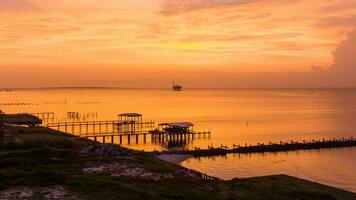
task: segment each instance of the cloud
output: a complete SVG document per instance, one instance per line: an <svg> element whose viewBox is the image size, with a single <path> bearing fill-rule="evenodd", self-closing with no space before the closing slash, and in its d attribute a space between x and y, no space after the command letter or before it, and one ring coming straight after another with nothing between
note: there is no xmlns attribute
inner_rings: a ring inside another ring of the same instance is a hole
<svg viewBox="0 0 356 200"><path fill-rule="evenodd" d="M351 26L356 24L356 15L351 15L353 16L346 16L330 17L322 19L318 25L322 27L329 28L331 28L339 26Z"/></svg>
<svg viewBox="0 0 356 200"><path fill-rule="evenodd" d="M173 15L187 12L209 8L223 6L227 6L238 5L247 3L256 2L256 0L166 0L164 1L163 1L161 13L165 15Z"/></svg>
<svg viewBox="0 0 356 200"><path fill-rule="evenodd" d="M0 11L26 11L35 10L39 10L39 8L31 2L27 0L0 0Z"/></svg>
<svg viewBox="0 0 356 200"><path fill-rule="evenodd" d="M356 27L348 34L348 38L341 43L333 53L334 57L334 62L330 69L330 73L332 73L334 80L343 85L348 86L352 85L355 86L356 84L355 73L356 75L356 58L355 54L356 50Z"/></svg>
<svg viewBox="0 0 356 200"><path fill-rule="evenodd" d="M339 44L335 51L332 53L333 57L333 63L328 66L312 66L311 69L312 72L311 75L315 80L321 80L320 82L322 87L356 87L356 81L355 77L356 71L356 59L355 55L356 49L356 27L347 36L347 38Z"/></svg>
<svg viewBox="0 0 356 200"><path fill-rule="evenodd" d="M62 72L73 72L72 68L84 66L112 66L114 73L100 75L95 69L89 73L102 78L102 82L106 80L115 82L118 78L111 74L120 74L123 68L140 67L144 72L141 78L149 81L136 81L137 72L133 70L124 73L131 81L141 87L149 83L150 77L155 77L159 70L172 70L161 75L177 78L169 78L168 85L172 79L181 80L185 85L197 87L205 86L234 87L304 87L323 86L334 83L347 85L342 80L355 70L349 67L345 69L345 53L354 37L350 34L349 39L345 40L335 52L335 62L331 70L322 70L327 67L313 67L312 72L309 71L310 66L331 66L334 57L329 53L336 48L344 38L346 32L351 30L355 23L356 4L349 0L326 1L322 0L187 0L74 0L0 0L0 67L2 75L4 66L14 66L13 73L8 73L9 77L19 71L26 73L30 70L34 75L23 76L31 84L36 77L33 69L37 66L63 66ZM58 80L71 84L71 80L65 75ZM12 84L16 83L2 79L0 85L5 83ZM216 70L220 71L220 76L216 79ZM152 70L152 66L159 66L157 71ZM198 78L187 74L199 74ZM50 76L44 71L42 76ZM6 17L2 17L2 13L6 13ZM41 12L31 12L37 9ZM83 77L82 84L86 83ZM188 69L193 71L185 73Z"/></svg>

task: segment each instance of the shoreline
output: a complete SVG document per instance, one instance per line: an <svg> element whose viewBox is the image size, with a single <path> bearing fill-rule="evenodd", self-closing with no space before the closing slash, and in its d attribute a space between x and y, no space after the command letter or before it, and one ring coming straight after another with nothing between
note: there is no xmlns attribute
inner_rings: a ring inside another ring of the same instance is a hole
<svg viewBox="0 0 356 200"><path fill-rule="evenodd" d="M192 157L194 156L191 154L163 154L165 153L158 155L157 157L160 159L173 164L179 165L183 162L187 160Z"/></svg>

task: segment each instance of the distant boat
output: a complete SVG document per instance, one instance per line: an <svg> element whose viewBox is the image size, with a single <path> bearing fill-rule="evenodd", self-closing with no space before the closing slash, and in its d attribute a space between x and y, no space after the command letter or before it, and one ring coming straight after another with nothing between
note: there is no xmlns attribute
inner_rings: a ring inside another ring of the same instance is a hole
<svg viewBox="0 0 356 200"><path fill-rule="evenodd" d="M173 88L172 86L173 91L180 91L184 88L183 87L174 83L173 84Z"/></svg>

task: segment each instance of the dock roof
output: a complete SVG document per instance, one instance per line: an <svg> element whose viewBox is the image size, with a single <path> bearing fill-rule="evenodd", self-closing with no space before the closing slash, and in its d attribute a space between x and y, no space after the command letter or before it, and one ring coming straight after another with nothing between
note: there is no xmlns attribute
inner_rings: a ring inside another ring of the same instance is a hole
<svg viewBox="0 0 356 200"><path fill-rule="evenodd" d="M184 128L188 128L192 126L193 126L195 125L189 122L175 122L173 123L166 123L158 124L162 126L163 125L169 126L169 127Z"/></svg>
<svg viewBox="0 0 356 200"><path fill-rule="evenodd" d="M139 113L122 113L117 116L119 116L134 117L139 117L143 115Z"/></svg>

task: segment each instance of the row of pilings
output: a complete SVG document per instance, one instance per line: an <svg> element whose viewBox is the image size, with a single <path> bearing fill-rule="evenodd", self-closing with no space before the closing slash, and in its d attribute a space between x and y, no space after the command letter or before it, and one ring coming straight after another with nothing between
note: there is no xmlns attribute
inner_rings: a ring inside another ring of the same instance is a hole
<svg viewBox="0 0 356 200"><path fill-rule="evenodd" d="M356 138L350 138L347 139L343 138L342 139L324 140L325 139L318 141L314 140L310 141L296 142L291 141L290 143L284 142L277 143L261 144L246 146L238 146L234 145L234 148L229 149L227 146L222 145L218 148L211 147L211 146L207 149L203 149L195 148L195 150L185 150L183 151L167 152L170 153L191 154L197 157L215 156L224 155L231 153L259 153L291 151L303 150L322 149L336 148L345 147L352 147L356 146Z"/></svg>

